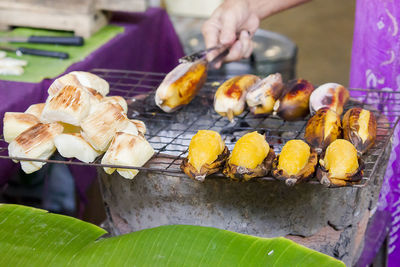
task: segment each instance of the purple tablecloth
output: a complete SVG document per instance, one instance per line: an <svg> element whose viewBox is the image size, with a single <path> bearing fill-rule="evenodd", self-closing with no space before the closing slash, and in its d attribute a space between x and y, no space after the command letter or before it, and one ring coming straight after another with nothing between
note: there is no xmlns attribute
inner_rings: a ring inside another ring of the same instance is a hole
<svg viewBox="0 0 400 267"><path fill-rule="evenodd" d="M124 27L126 30L95 51L82 61L74 64L69 67L66 72L78 70L88 71L94 68L102 68L132 70L160 72L168 72L178 63L178 59L183 55L183 49L166 12L162 9L152 8L144 13L128 13L118 12L113 14L112 23ZM23 112L26 108L35 103L44 102L47 97L47 89L53 80L47 79L39 83L31 83L0 81L0 115L2 119L6 111ZM77 166L71 166L70 169L74 176L77 190L82 201L86 202L85 192L96 177L96 169L91 167ZM10 160L0 159L0 186L6 183L12 174L19 166ZM8 153L5 150L3 154Z"/></svg>
<svg viewBox="0 0 400 267"><path fill-rule="evenodd" d="M398 1L366 0L358 0L356 10L350 82L350 87L359 88L379 89L383 92L388 91L400 92L400 33L399 29L400 15L400 6ZM389 233L388 266L399 266L400 258L400 183L400 128L399 125L393 133L392 153L389 161L384 179L380 197L375 214L369 225L365 240L365 249L357 265L363 267L370 264L385 238ZM399 115L400 107L400 93L389 94L381 93L374 93L367 96L353 95L367 101L375 98L380 103L379 108L386 114ZM390 121L394 120L394 116L387 116Z"/></svg>

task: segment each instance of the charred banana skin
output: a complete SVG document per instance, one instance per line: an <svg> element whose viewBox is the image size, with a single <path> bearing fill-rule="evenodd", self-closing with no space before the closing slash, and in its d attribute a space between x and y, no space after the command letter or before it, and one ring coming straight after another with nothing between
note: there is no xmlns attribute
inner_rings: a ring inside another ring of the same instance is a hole
<svg viewBox="0 0 400 267"><path fill-rule="evenodd" d="M309 114L309 102L310 96L314 89L314 87L311 83L306 80L302 79L293 80L288 83L284 89L282 97L276 102L274 109L275 113L283 119L288 121L292 121L301 120Z"/></svg>
<svg viewBox="0 0 400 267"><path fill-rule="evenodd" d="M323 108L318 110L316 114L308 120L305 130L305 139L310 146L314 148L317 154L321 154L327 147L331 143L337 139L341 137L341 126L340 117L334 112L329 110L329 108ZM336 116L336 121L332 122L327 121L328 112ZM330 122L332 128L329 135L325 137L325 130Z"/></svg>
<svg viewBox="0 0 400 267"><path fill-rule="evenodd" d="M336 112L339 116L342 114L344 107L348 100L350 95L348 90L343 86L339 84L335 83L327 83L320 86L314 90L310 97L310 111L312 115L314 114L321 108L327 107Z"/></svg>
<svg viewBox="0 0 400 267"><path fill-rule="evenodd" d="M353 173L346 174L346 177L342 177L338 178L334 177L331 177L328 170L326 170L322 164L320 164L316 175L321 184L328 187L340 187L351 186L359 184L362 179L364 172L365 165L362 159L360 157L358 160L359 168Z"/></svg>
<svg viewBox="0 0 400 267"><path fill-rule="evenodd" d="M204 84L207 78L207 62L204 60L200 60L193 63L182 63L179 65L167 75L156 91L155 99L156 105L160 107L164 111L168 113L176 110L181 107L190 103Z"/></svg>
<svg viewBox="0 0 400 267"><path fill-rule="evenodd" d="M223 174L227 177L234 181L245 182L257 177L262 177L266 176L270 172L272 164L272 160L273 161L275 157L275 153L272 147L271 146L268 154L261 164L260 164L254 169L250 169L235 165L236 164L231 164L227 162L223 171Z"/></svg>
<svg viewBox="0 0 400 267"><path fill-rule="evenodd" d="M362 108L352 108L346 112L343 118L343 134L344 138L352 143L356 148L359 154L362 155L375 144L376 137L377 131L377 125L375 117L373 113L369 111L370 117L368 123L368 136L366 140L362 140L359 134L360 124L359 118L362 111Z"/></svg>
<svg viewBox="0 0 400 267"><path fill-rule="evenodd" d="M318 156L316 152L313 148L310 148L310 154L308 162L306 165L298 174L294 175L290 175L283 170L278 168L279 162L279 155L273 160L272 167L272 175L277 179L285 182L285 184L289 186L293 186L298 183L307 181L314 176L314 175L318 161Z"/></svg>
<svg viewBox="0 0 400 267"><path fill-rule="evenodd" d="M224 150L218 157L215 161L210 164L206 164L201 167L200 171L197 171L195 167L190 164L188 158L184 158L181 163L180 168L184 173L194 180L203 182L205 179L205 177L220 171L222 170L230 154L227 146L225 146Z"/></svg>

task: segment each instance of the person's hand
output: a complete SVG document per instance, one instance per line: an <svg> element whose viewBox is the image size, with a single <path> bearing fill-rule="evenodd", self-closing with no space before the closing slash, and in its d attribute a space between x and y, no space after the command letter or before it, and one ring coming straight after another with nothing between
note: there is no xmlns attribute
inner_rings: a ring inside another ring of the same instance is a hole
<svg viewBox="0 0 400 267"><path fill-rule="evenodd" d="M251 10L248 1L244 0L227 0L216 9L208 20L203 24L202 31L205 41L206 47L209 48L218 45L232 45L228 54L225 59L225 61L233 61L238 60L244 57L246 58L250 56L253 49L252 40L251 42L252 37L259 26L260 21L256 13ZM220 50L215 50L207 54L207 59L210 61L222 51ZM221 66L221 62L215 64L216 69Z"/></svg>

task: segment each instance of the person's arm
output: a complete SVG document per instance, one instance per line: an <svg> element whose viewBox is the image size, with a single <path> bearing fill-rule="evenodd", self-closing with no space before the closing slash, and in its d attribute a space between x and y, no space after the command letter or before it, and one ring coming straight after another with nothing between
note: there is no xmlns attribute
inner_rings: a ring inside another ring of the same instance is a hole
<svg viewBox="0 0 400 267"><path fill-rule="evenodd" d="M259 26L260 20L267 17L284 10L310 0L225 0L213 13L209 19L204 24L202 30L206 46L208 48L221 44L233 44L228 55L224 61L232 61L240 59L244 57L249 57L253 49L251 39L253 35ZM210 61L214 57L221 51L214 51L207 56Z"/></svg>

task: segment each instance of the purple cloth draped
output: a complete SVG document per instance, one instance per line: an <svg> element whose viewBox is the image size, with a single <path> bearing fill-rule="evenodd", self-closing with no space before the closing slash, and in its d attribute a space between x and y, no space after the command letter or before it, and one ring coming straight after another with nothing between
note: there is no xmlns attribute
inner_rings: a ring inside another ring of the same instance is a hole
<svg viewBox="0 0 400 267"><path fill-rule="evenodd" d="M114 13L111 23L124 27L125 31L117 36L95 51L82 61L71 65L65 73L77 70L86 71L96 68L118 69L161 72L168 72L178 64L178 60L183 54L183 50L178 37L168 16L164 10L156 8L152 8L143 13L130 13L118 12ZM2 119L5 112L23 112L32 104L46 101L47 95L47 89L54 79L47 79L39 83L31 83L0 81L0 115ZM85 192L97 176L95 167L71 166L70 168L75 180L77 191L82 201L86 202ZM6 183L11 175L19 166L10 160L0 159L0 186ZM7 151L2 151L1 154L7 154Z"/></svg>
<svg viewBox="0 0 400 267"><path fill-rule="evenodd" d="M356 11L350 81L350 87L357 88L379 89L383 92L388 91L400 91L400 7L398 1L382 0L358 0ZM365 266L371 263L384 239L389 231L388 266L397 266L400 261L400 239L398 239L400 224L400 161L395 159L400 158L399 133L399 126L394 132L391 156L387 168L378 204L376 213L367 230L364 251L357 266ZM389 97L384 93L369 94L365 97L359 93L352 95L367 101L376 100L380 102L379 108L387 114L393 114L396 110L400 112L400 94L393 94ZM395 117L391 116L387 118L393 122Z"/></svg>

